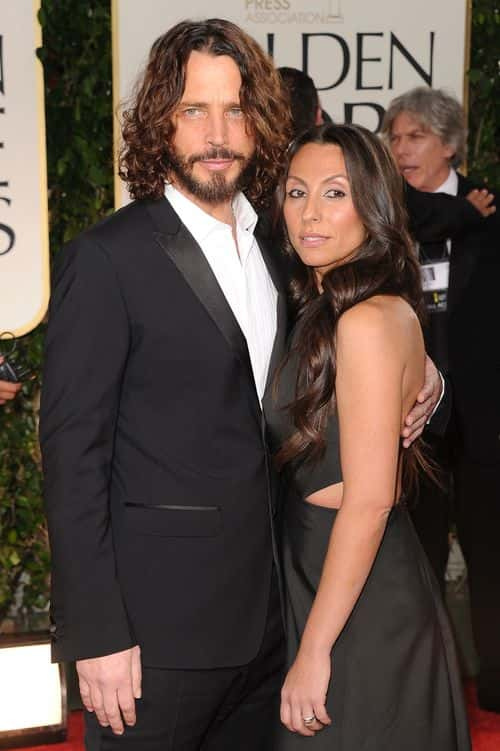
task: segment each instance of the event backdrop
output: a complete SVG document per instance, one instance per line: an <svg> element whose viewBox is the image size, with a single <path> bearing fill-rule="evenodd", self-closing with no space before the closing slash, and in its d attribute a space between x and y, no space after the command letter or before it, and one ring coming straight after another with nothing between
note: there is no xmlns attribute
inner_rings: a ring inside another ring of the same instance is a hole
<svg viewBox="0 0 500 751"><path fill-rule="evenodd" d="M39 323L45 314L49 297L49 264L45 135L42 67L34 52L41 44L41 34L36 15L40 4L39 0L0 0L0 333L8 331L18 336L27 333Z"/></svg>
<svg viewBox="0 0 500 751"><path fill-rule="evenodd" d="M157 37L175 23L185 18L222 17L239 24L273 55L276 65L300 68L312 76L318 88L323 108L337 121L358 123L377 132L385 108L393 97L417 85L445 87L463 101L464 87L464 71L467 65L469 28L467 0L331 0L212 0L206 13L200 0L183 0L182 4L162 0L113 0L113 47L115 104L129 97L133 82L144 63L151 45ZM127 199L117 182L117 205Z"/></svg>

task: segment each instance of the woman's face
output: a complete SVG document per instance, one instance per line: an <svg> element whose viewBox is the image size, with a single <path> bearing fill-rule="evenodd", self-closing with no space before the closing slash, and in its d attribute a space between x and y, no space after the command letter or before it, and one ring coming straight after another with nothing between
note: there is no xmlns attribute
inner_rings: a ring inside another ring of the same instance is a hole
<svg viewBox="0 0 500 751"><path fill-rule="evenodd" d="M315 269L319 282L325 273L350 259L366 238L366 230L353 204L350 185L341 148L334 144L321 144L309 143L300 148L291 161L287 180L284 207L284 216L290 242L304 264Z"/></svg>

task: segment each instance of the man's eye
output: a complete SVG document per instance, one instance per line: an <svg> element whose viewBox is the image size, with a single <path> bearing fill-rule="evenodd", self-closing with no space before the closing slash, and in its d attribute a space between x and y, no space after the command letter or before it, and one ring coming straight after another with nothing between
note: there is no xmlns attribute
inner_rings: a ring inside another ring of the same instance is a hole
<svg viewBox="0 0 500 751"><path fill-rule="evenodd" d="M304 197L305 193L305 192L297 188L293 188L287 191L287 196L290 198L300 198Z"/></svg>
<svg viewBox="0 0 500 751"><path fill-rule="evenodd" d="M203 116L204 112L201 108L195 107L188 107L183 110L183 113L186 117L191 118L195 118Z"/></svg>
<svg viewBox="0 0 500 751"><path fill-rule="evenodd" d="M234 119L238 119L243 118L244 114L242 109L239 107L233 107L229 109L227 113L230 118Z"/></svg>

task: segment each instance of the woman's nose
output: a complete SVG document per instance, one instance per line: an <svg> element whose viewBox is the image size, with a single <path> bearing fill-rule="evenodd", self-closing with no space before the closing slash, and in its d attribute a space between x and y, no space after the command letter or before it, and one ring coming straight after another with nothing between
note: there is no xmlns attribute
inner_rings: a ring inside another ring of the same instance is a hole
<svg viewBox="0 0 500 751"><path fill-rule="evenodd" d="M313 196L309 196L305 204L303 212L302 218L305 223L310 222L316 222L320 220L321 214L319 205L317 201Z"/></svg>

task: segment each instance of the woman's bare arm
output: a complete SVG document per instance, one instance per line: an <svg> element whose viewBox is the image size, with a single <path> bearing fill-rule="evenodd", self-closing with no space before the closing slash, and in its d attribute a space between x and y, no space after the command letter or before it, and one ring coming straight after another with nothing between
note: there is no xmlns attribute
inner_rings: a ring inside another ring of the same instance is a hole
<svg viewBox="0 0 500 751"><path fill-rule="evenodd" d="M306 734L301 717L311 709L319 720L328 722L324 704L328 686L331 650L348 619L367 579L382 539L389 513L395 498L403 404L403 380L405 364L405 337L408 333L408 322L401 322L393 305L386 306L385 302L368 301L355 307L342 316L337 329L337 372L336 391L344 488L341 507L337 513L318 591L308 619L296 660L288 675L283 689L282 718L288 728Z"/></svg>

